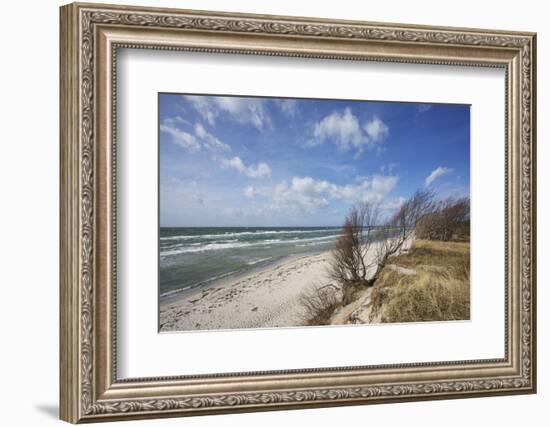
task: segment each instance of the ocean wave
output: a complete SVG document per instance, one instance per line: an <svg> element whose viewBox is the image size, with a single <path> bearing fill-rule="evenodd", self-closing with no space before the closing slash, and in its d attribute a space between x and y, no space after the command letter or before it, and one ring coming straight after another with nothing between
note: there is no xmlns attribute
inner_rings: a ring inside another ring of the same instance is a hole
<svg viewBox="0 0 550 427"><path fill-rule="evenodd" d="M206 251L217 250L238 248L251 246L251 243L240 242L242 243L212 243L196 247L192 247L186 246L179 248L161 252L161 257L186 253L202 252Z"/></svg>
<svg viewBox="0 0 550 427"><path fill-rule="evenodd" d="M182 245L178 247L172 247L167 250L161 251L161 257L165 257L189 253L194 253L230 249L255 247L259 247L263 246L267 248L272 245L291 244L291 245L296 244L296 240L272 239L261 240L263 241L248 242L214 243L208 243L200 246ZM333 235L331 236L323 236L311 238L301 239L299 243L310 243L314 242L317 244L327 243L336 239L340 235ZM296 246L304 246L306 245L300 244Z"/></svg>
<svg viewBox="0 0 550 427"><path fill-rule="evenodd" d="M205 244L204 242L195 242L189 243L185 242L183 243L176 243L165 245L163 245L162 250L162 251L166 251L173 250L185 247L197 247L201 246ZM238 239L219 239L221 240L216 240L210 243L213 244L221 244L238 242Z"/></svg>
<svg viewBox="0 0 550 427"><path fill-rule="evenodd" d="M330 232L334 232L336 233L340 231L339 229L325 229L302 230L276 230L254 231L232 232L228 232L215 234L195 235L190 235L168 236L160 237L160 241L181 240L204 239L215 239L231 237L252 236L256 236L276 234L276 235L283 234L301 234Z"/></svg>
<svg viewBox="0 0 550 427"><path fill-rule="evenodd" d="M267 258L263 258L256 260L245 263L248 265L255 265L262 262L272 259L274 257L265 257Z"/></svg>
<svg viewBox="0 0 550 427"><path fill-rule="evenodd" d="M322 241L318 241L316 242L312 242L308 243L298 244L295 246L302 247L306 247L318 245L325 243L327 243Z"/></svg>

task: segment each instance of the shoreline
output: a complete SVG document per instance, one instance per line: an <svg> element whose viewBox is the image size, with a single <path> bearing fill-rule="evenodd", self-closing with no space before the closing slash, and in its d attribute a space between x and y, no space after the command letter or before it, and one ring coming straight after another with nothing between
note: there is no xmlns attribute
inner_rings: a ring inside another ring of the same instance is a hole
<svg viewBox="0 0 550 427"><path fill-rule="evenodd" d="M328 270L330 266L331 250L316 253L289 255L272 263L260 266L256 269L216 280L211 283L184 291L159 302L159 332L167 332L209 330L224 330L306 326L305 309L300 301L300 297L304 292L330 285L341 286L328 277ZM404 244L399 253L406 252L411 246L413 238ZM374 245L369 258L375 256L376 250ZM336 319L345 323L339 314ZM363 323L378 323L367 321L363 319Z"/></svg>
<svg viewBox="0 0 550 427"><path fill-rule="evenodd" d="M292 254L280 256L265 263L261 262L246 269L245 268L211 279L198 283L187 288L183 288L170 291L166 294L159 296L159 303L161 306L173 301L177 301L183 297L192 295L202 290L206 290L216 286L225 286L233 284L235 281L239 281L251 275L265 271L294 260L320 254L326 251L318 251L314 252L301 254Z"/></svg>
<svg viewBox="0 0 550 427"><path fill-rule="evenodd" d="M309 288L323 286L331 282L327 274L331 250L309 254L289 255L275 261L248 271L225 277L207 284L179 292L160 300L159 327L161 332L178 331L258 328L289 326L302 326L301 318L302 308L299 302L299 295Z"/></svg>

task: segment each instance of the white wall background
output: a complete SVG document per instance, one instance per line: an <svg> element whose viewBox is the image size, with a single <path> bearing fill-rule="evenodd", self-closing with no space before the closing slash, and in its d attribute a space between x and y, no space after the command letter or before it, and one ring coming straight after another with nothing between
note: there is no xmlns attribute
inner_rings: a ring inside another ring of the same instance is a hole
<svg viewBox="0 0 550 427"><path fill-rule="evenodd" d="M0 70L0 201L0 321L2 349L0 353L0 398L2 410L0 417L3 425L47 426L62 424L57 419L58 387L58 81L58 8L62 3L56 0L29 1L7 2L2 7L1 41L2 63ZM550 352L550 338L545 335L550 322L550 292L545 285L549 280L550 268L545 259L550 256L550 244L542 238L549 235L550 195L546 189L550 180L550 150L544 142L548 139L549 128L542 118L550 116L548 80L544 77L550 75L550 35L544 3L533 0L484 2L468 0L458 2L389 0L385 2L279 0L267 2L240 0L189 0L173 1L132 0L133 4L188 8L364 20L534 31L538 32L538 122L538 188L539 318L538 323L539 391L537 395L486 398L446 401L244 414L168 420L127 422L124 426L171 425L206 426L236 425L245 426L307 425L326 426L352 424L427 426L521 425L537 426L545 424L550 403L550 377L547 369Z"/></svg>

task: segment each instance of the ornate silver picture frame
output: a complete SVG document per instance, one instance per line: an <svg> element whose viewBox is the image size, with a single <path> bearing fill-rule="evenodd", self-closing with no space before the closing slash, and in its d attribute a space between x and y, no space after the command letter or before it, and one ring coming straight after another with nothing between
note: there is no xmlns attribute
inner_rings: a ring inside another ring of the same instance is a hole
<svg viewBox="0 0 550 427"><path fill-rule="evenodd" d="M60 288L60 418L72 423L239 412L486 396L491 395L532 393L536 392L536 121L536 35L531 33L360 22L77 3L61 7L60 120L61 151ZM306 58L456 66L488 67L504 69L505 128L502 146L505 151L505 195L504 264L505 290L503 358L419 363L351 366L195 375L122 379L117 375L117 255L117 152L116 148L117 124L117 52L121 49L143 49Z"/></svg>

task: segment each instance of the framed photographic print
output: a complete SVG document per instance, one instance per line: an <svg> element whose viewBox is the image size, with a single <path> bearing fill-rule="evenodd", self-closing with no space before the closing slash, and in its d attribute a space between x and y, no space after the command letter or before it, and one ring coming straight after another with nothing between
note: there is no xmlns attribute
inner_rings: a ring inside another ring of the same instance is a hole
<svg viewBox="0 0 550 427"><path fill-rule="evenodd" d="M61 8L61 418L72 423L111 420L527 393L536 391L536 333L535 33L450 28L73 3Z"/></svg>
<svg viewBox="0 0 550 427"><path fill-rule="evenodd" d="M159 276L160 331L175 331L436 321L470 320L469 180L470 174L470 105L253 97L160 93L159 102L160 239Z"/></svg>

